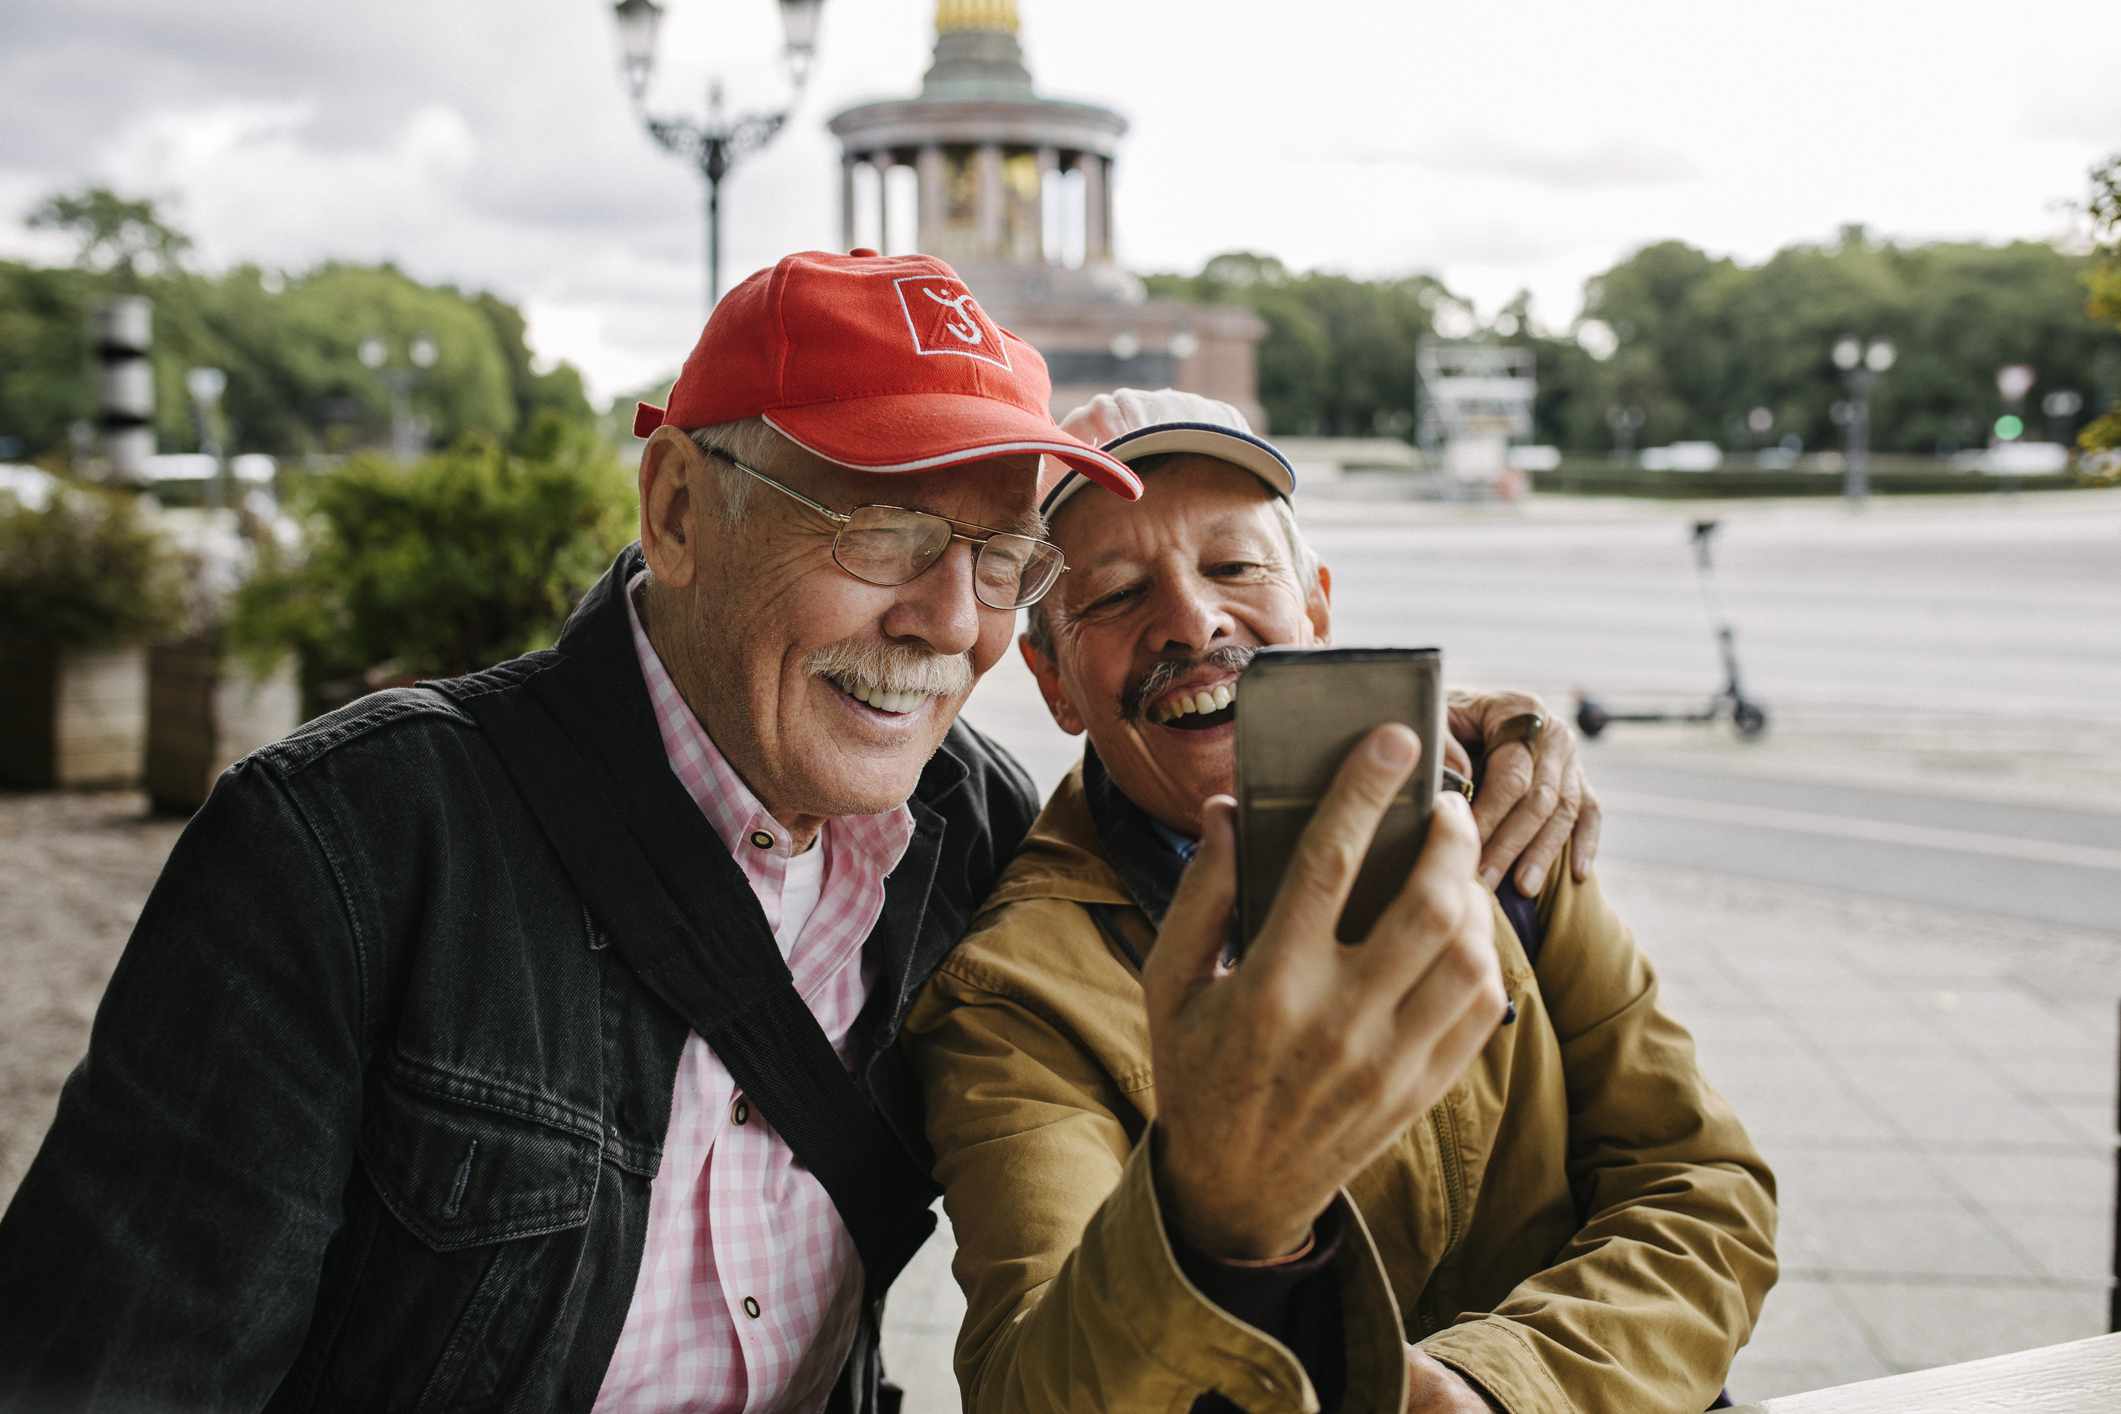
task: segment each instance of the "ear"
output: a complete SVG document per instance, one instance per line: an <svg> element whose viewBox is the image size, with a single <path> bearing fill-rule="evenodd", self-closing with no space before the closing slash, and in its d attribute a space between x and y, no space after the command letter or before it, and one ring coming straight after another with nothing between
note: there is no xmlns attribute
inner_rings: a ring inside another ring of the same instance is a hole
<svg viewBox="0 0 2121 1414"><path fill-rule="evenodd" d="M1063 732L1071 736L1082 734L1085 729L1083 721L1063 690L1057 661L1038 650L1027 635L1020 635L1017 641L1022 658L1032 673L1054 721Z"/></svg>
<svg viewBox="0 0 2121 1414"><path fill-rule="evenodd" d="M1330 569L1322 563L1318 566L1316 593L1307 596L1306 610L1315 638L1322 643L1330 642L1330 610L1332 575Z"/></svg>
<svg viewBox="0 0 2121 1414"><path fill-rule="evenodd" d="M680 430L664 425L651 435L643 452L639 473L640 539L647 564L656 582L673 587L690 586L702 560L699 538L702 518L696 513L716 491L706 483L713 473L704 453Z"/></svg>

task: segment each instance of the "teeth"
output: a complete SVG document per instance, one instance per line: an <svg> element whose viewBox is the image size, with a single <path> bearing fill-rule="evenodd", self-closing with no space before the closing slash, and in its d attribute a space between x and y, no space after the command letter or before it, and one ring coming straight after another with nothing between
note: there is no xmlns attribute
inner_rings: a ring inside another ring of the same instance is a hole
<svg viewBox="0 0 2121 1414"><path fill-rule="evenodd" d="M925 695L917 692L891 692L869 684L856 683L845 689L851 696L881 711L899 714L911 712L925 700Z"/></svg>
<svg viewBox="0 0 2121 1414"><path fill-rule="evenodd" d="M1211 689L1188 694L1177 694L1154 709L1153 718L1158 723L1167 723L1187 714L1208 714L1227 708L1234 700L1234 687L1226 682Z"/></svg>

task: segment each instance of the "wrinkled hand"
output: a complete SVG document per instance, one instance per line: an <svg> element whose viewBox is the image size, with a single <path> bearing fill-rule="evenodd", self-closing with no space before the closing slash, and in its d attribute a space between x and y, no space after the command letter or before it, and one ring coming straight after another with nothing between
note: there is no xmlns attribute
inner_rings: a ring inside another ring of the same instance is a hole
<svg viewBox="0 0 2121 1414"><path fill-rule="evenodd" d="M1459 796L1441 799L1421 855L1406 884L1361 945L1342 946L1334 928L1371 838L1393 794L1409 776L1420 748L1414 733L1396 724L1374 730L1351 752L1299 842L1276 900L1239 968L1218 966L1235 897L1234 801L1216 796L1204 806L1200 847L1177 892L1144 970L1157 1108L1153 1157L1167 1218L1194 1251L1230 1260L1274 1257L1298 1248L1338 1189L1438 1100L1487 1041L1504 1013L1505 999L1492 937L1492 903L1474 876L1479 846L1470 810Z"/></svg>
<svg viewBox="0 0 2121 1414"><path fill-rule="evenodd" d="M1469 749L1486 748L1486 760L1472 809L1484 844L1480 869L1482 881L1492 889L1506 872L1513 872L1519 891L1535 898L1565 844L1573 840L1572 873L1578 882L1587 877L1597 852L1602 813L1580 766L1574 730L1550 713L1538 697L1521 692L1454 694L1449 707L1449 733ZM1515 717L1534 712L1546 721L1534 743L1512 740L1490 746Z"/></svg>
<svg viewBox="0 0 2121 1414"><path fill-rule="evenodd" d="M1418 1347L1409 1346L1407 1351L1408 1391L1405 1407L1406 1414L1489 1414L1496 1407L1455 1372L1429 1356Z"/></svg>

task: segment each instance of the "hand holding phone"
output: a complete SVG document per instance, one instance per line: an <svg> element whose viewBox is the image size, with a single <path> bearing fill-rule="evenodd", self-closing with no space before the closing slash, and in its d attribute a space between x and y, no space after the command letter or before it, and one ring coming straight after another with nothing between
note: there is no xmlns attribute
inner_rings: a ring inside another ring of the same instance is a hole
<svg viewBox="0 0 2121 1414"><path fill-rule="evenodd" d="M1216 796L1203 809L1201 842L1143 968L1156 1099L1152 1159L1168 1220L1193 1250L1219 1258L1277 1257L1296 1248L1333 1195L1432 1106L1485 1044L1505 1011L1505 998L1493 942L1493 901L1474 876L1480 846L1469 808L1460 799L1437 807L1418 859L1357 947L1342 946L1336 935L1367 847L1417 769L1418 743L1404 725L1367 731L1337 770L1286 859L1285 875L1241 968L1218 965L1239 891L1233 801Z"/></svg>
<svg viewBox="0 0 2121 1414"><path fill-rule="evenodd" d="M1350 750L1373 728L1395 721L1409 727L1421 741L1421 758L1379 823L1336 929L1341 942L1362 940L1413 872L1442 779L1444 715L1440 649L1411 649L1266 649L1257 654L1236 685L1236 763L1239 815L1239 948L1249 946L1272 908L1297 843Z"/></svg>

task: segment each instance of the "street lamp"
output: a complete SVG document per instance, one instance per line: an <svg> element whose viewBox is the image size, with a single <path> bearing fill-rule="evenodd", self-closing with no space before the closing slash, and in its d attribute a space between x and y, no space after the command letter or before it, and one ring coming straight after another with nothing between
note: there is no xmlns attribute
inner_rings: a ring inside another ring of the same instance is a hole
<svg viewBox="0 0 2121 1414"><path fill-rule="evenodd" d="M1855 336L1844 336L1832 347L1832 362L1841 373L1848 392L1847 449L1844 491L1850 505L1860 505L1868 494L1869 395L1876 379L1894 365L1898 352L1890 341L1879 337L1866 341Z"/></svg>
<svg viewBox="0 0 2121 1414"><path fill-rule="evenodd" d="M210 485L210 507L215 510L221 510L226 502L225 459L215 415L226 388L226 372L216 367L200 366L190 368L185 375L185 386L192 403L201 452L213 458L215 472Z"/></svg>
<svg viewBox="0 0 2121 1414"><path fill-rule="evenodd" d="M737 161L764 147L780 130L803 92L815 59L822 0L777 0L783 27L783 59L793 91L781 111L724 115L721 81L709 82L707 111L703 120L654 115L645 106L664 9L656 0L620 0L613 9L621 40L621 73L638 117L657 145L693 164L706 183L708 309L717 304L720 290L720 184Z"/></svg>
<svg viewBox="0 0 2121 1414"><path fill-rule="evenodd" d="M433 338L423 333L415 336L407 345L406 358L412 367L389 367L390 351L385 339L373 336L364 339L357 348L357 356L362 365L379 374L391 396L391 450L396 461L409 461L423 451L427 428L424 421L412 415L409 396L416 379L438 361L439 349Z"/></svg>

